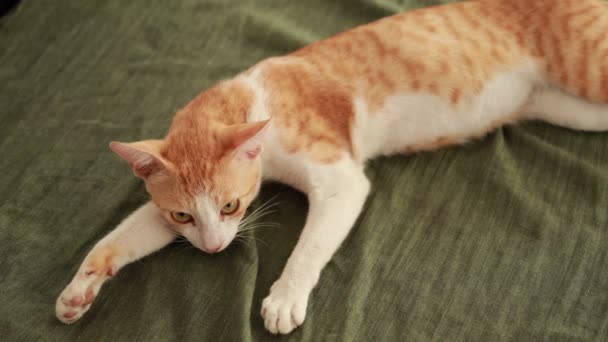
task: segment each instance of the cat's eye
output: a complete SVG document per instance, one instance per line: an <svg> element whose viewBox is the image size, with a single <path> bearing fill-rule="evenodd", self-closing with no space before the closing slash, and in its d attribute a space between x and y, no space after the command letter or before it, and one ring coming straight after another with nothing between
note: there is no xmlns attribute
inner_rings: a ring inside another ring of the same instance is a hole
<svg viewBox="0 0 608 342"><path fill-rule="evenodd" d="M239 206L240 203L238 199L234 199L236 200L231 201L223 206L221 210L221 214L225 215L229 215L233 214L238 210Z"/></svg>
<svg viewBox="0 0 608 342"><path fill-rule="evenodd" d="M182 212L171 212L171 217L177 222L182 224L187 223L192 221L192 216L189 214Z"/></svg>

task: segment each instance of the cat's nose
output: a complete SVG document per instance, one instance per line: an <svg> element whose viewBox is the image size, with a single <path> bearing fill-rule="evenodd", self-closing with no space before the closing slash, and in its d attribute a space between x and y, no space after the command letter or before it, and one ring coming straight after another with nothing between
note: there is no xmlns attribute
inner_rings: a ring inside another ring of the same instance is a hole
<svg viewBox="0 0 608 342"><path fill-rule="evenodd" d="M220 251L222 249L223 245L223 241L221 241L213 247L209 249L209 252L212 253L216 253Z"/></svg>

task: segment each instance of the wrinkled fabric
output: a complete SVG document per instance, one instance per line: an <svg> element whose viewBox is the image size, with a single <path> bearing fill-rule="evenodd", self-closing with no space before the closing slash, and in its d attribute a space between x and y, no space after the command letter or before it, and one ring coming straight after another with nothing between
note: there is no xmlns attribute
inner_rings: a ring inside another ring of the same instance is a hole
<svg viewBox="0 0 608 342"><path fill-rule="evenodd" d="M277 279L303 227L307 208L306 196L279 184L266 184L254 207L276 196L277 210L260 220L281 223L281 228L260 228L244 243L236 243L218 255L207 255L185 244L174 244L125 268L105 286L87 314L75 324L65 326L54 317L54 302L93 245L147 198L141 181L133 177L127 165L107 148L111 140L128 141L163 137L175 111L205 88L244 69L263 58L284 53L340 31L397 12L435 3L423 0L332 0L96 1L56 0L52 1L25 1L0 21L0 338L5 341L255 341L276 340L264 329L259 310L272 282ZM370 162L365 170L374 185L363 212L345 242L322 273L319 283L311 295L305 324L283 340L330 341L383 341L574 340L608 340L608 134L577 132L540 123L529 123L503 128L481 140L435 152L383 158Z"/></svg>

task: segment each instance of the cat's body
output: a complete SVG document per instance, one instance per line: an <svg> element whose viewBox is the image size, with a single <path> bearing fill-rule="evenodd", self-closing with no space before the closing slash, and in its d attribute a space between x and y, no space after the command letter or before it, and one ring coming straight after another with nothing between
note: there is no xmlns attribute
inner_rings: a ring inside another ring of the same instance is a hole
<svg viewBox="0 0 608 342"><path fill-rule="evenodd" d="M128 144L112 143L112 148L127 161L144 181L154 203L144 205L95 246L57 302L57 315L63 322L73 322L85 312L104 281L123 266L172 242L176 231L202 250L215 253L225 248L234 237L246 209L259 190L261 177L284 182L306 193L310 201L309 215L300 239L283 272L264 301L262 311L267 329L274 333L288 333L304 321L308 298L323 268L349 232L363 205L370 186L363 172L364 162L374 156L434 149L484 135L499 126L525 119L540 119L570 128L599 131L608 129L608 29L608 11L599 0L486 1L482 0L446 5L397 15L354 29L282 57L265 60L245 72L202 93L177 114L166 139Z"/></svg>

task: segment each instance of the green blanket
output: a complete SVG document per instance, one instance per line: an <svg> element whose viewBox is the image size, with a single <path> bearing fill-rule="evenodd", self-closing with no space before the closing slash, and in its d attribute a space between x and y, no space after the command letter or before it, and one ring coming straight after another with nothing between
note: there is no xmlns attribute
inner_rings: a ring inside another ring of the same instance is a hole
<svg viewBox="0 0 608 342"><path fill-rule="evenodd" d="M339 31L389 14L434 3L420 0L272 0L100 1L58 0L50 1L25 1L12 13L0 20L0 337L4 341L252 341L277 339L264 330L260 313L261 302L280 273L302 229L307 207L305 196L279 184L266 184L254 207L275 196L278 210L263 220L281 223L282 228L260 228L245 244L236 243L219 255L207 255L185 244L175 244L125 268L105 286L89 312L74 325L63 325L54 316L54 303L90 247L147 198L142 182L133 177L127 165L107 148L110 140L130 141L163 136L175 111L205 88L244 69L263 58L284 53ZM366 167L374 188L355 227L325 270L311 297L305 324L285 339L313 341L480 340L607 340L608 330L608 135L577 132L536 123L501 129L482 140L436 152L379 159Z"/></svg>

